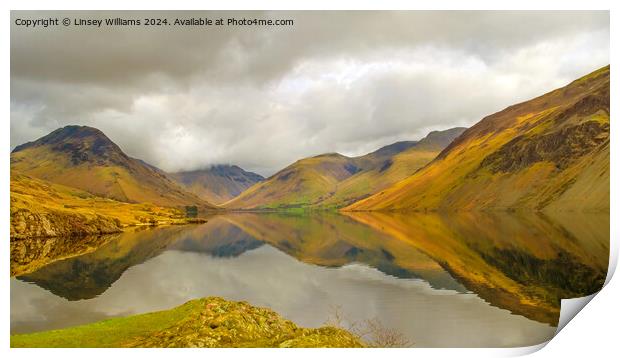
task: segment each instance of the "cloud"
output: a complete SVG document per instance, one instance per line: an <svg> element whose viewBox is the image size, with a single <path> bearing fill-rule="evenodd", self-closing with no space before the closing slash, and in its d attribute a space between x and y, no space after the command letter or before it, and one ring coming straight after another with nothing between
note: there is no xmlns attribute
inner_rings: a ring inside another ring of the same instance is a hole
<svg viewBox="0 0 620 358"><path fill-rule="evenodd" d="M556 88L609 62L609 13L587 11L539 12L279 12L11 12L12 19L48 16L94 18L199 17L295 19L294 27L122 27L97 29L70 27L31 29L11 25L11 147L32 140L66 124L84 124L100 128L126 152L168 170L194 169L217 163L232 163L268 175L302 157L332 151L353 155L363 153L398 140L418 139L431 130L473 124L484 116L512 104Z"/></svg>

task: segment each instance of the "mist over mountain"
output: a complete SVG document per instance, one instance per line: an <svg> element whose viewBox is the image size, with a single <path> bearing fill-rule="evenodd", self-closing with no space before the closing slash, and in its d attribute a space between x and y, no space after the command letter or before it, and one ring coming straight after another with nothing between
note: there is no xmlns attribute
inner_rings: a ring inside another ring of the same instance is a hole
<svg viewBox="0 0 620 358"><path fill-rule="evenodd" d="M261 175L251 172L246 171L235 165L215 165L208 168L199 170L170 173L169 176L188 191L197 195L207 201L216 204L221 204L237 196L248 188L265 179Z"/></svg>
<svg viewBox="0 0 620 358"><path fill-rule="evenodd" d="M173 206L196 205L208 207L212 205L197 196L186 191L167 177L162 171L140 160L129 157L101 131L92 127L71 125L56 130L49 134L34 141L17 146L11 153L11 170L51 182L81 189L96 195L124 202L147 202L164 206Z"/></svg>

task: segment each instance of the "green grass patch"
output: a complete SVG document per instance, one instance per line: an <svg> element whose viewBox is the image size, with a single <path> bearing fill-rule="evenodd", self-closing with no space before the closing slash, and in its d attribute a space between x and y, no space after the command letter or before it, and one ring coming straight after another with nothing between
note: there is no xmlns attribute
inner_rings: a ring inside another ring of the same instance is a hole
<svg viewBox="0 0 620 358"><path fill-rule="evenodd" d="M110 319L90 324L63 329L27 334L11 335L10 340L10 346L15 348L24 347L76 348L107 347L119 347L130 338L144 335L167 328L185 317L200 306L200 301L191 301L183 305L170 310L149 313L127 317Z"/></svg>

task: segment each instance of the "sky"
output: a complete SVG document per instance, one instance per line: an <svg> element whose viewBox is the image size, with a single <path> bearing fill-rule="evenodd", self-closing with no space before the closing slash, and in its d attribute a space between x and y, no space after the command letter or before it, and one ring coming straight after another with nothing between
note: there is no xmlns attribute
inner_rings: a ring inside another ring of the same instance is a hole
<svg viewBox="0 0 620 358"><path fill-rule="evenodd" d="M267 176L304 157L330 152L359 156L396 141L422 139L429 131L476 124L479 120L510 105L541 95L609 63L609 13L605 11L480 11L476 11L236 12L11 12L11 148L71 123L99 128L129 155L140 158L169 172L204 168L216 164L234 164ZM168 19L223 18L294 19L293 26L166 26L104 27L66 26L28 28L14 24L16 19L34 19L51 16L90 19L164 17Z"/></svg>

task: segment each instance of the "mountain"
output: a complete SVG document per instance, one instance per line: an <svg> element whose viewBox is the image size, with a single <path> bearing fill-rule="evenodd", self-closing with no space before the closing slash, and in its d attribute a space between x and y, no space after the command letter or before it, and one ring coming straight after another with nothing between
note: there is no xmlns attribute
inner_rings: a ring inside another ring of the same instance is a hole
<svg viewBox="0 0 620 358"><path fill-rule="evenodd" d="M405 178L430 161L453 139L462 132L465 128L455 128L444 131L431 133L419 142L413 141L398 142L381 148L371 153L357 157L349 157L336 153L330 153L302 159L285 168L271 177L251 187L232 200L222 205L232 209L263 209L318 208L328 208L341 207L371 194Z"/></svg>
<svg viewBox="0 0 620 358"><path fill-rule="evenodd" d="M215 208L211 204L184 190L164 175L162 171L140 160L129 157L114 143L99 130L91 127L71 125L58 129L40 139L16 147L11 154L11 170L51 182L84 190L92 194L125 202L147 202L157 205L175 207L187 205L195 205L208 208Z"/></svg>
<svg viewBox="0 0 620 358"><path fill-rule="evenodd" d="M239 167L234 165L216 165L207 169L179 172L169 174L168 176L190 192L211 203L220 204L230 200L235 197L248 188L265 179L261 175L251 172L246 171Z"/></svg>
<svg viewBox="0 0 620 358"><path fill-rule="evenodd" d="M326 198L335 190L337 183L349 177L359 171L354 159L335 153L302 159L298 161L277 173L268 179L253 186L232 200L224 204L224 207L237 209L241 208L246 209L291 208L315 205Z"/></svg>
<svg viewBox="0 0 620 358"><path fill-rule="evenodd" d="M609 65L560 88L526 102L514 105L483 119L456 139L432 162L408 178L344 209L351 211L382 210L503 210L568 211L610 211L610 159L609 144L610 127L609 108L610 98Z"/></svg>
<svg viewBox="0 0 620 358"><path fill-rule="evenodd" d="M343 207L386 188L395 183L406 178L431 161L448 145L467 128L456 127L448 130L431 132L423 139L411 146L403 150L394 152L384 157L378 153L388 147L382 148L375 152L363 157L374 157L376 161L374 165L368 166L368 169L356 174L339 183L335 194L321 204L330 207Z"/></svg>

